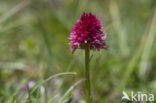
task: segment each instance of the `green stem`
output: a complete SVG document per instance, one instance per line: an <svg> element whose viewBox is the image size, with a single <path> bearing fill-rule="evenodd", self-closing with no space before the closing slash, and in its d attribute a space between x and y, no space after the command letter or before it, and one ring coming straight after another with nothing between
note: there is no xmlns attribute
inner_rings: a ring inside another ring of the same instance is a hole
<svg viewBox="0 0 156 103"><path fill-rule="evenodd" d="M86 89L85 87L86 91L86 103L91 103L90 92L90 76L89 73L90 75L89 71L90 73L89 68L89 59L90 53L89 49L85 49L85 71L86 85Z"/></svg>

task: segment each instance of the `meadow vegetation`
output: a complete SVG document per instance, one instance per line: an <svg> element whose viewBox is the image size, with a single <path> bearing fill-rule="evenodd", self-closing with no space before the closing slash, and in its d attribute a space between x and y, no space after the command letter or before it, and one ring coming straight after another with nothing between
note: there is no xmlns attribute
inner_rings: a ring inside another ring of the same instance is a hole
<svg viewBox="0 0 156 103"><path fill-rule="evenodd" d="M96 51L91 51L92 59L90 62L91 80L91 84L93 103L120 103L121 101L122 91L129 93L133 90L135 92L152 93L156 95L156 47L154 43L156 42L156 0L0 0L0 103L85 103L84 84L84 51L77 49L73 55L69 49L69 39L70 33L75 23L80 17L83 12L90 12L96 14L104 26L103 30L107 35L107 43L110 47L106 50ZM25 88L31 86L29 89Z"/></svg>

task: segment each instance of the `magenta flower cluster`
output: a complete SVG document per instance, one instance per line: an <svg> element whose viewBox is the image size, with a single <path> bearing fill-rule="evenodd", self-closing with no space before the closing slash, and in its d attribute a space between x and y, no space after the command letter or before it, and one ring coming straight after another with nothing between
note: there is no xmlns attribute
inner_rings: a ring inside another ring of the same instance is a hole
<svg viewBox="0 0 156 103"><path fill-rule="evenodd" d="M101 23L96 16L96 15L89 13L90 14L84 13L83 13L80 20L78 20L74 28L73 28L71 33L70 36L69 41L70 39L71 49L73 53L77 48L85 49L86 48L91 49L95 49L99 51L101 49L106 49L107 47L107 45L105 41L106 39L106 34L102 31L102 27L103 28Z"/></svg>

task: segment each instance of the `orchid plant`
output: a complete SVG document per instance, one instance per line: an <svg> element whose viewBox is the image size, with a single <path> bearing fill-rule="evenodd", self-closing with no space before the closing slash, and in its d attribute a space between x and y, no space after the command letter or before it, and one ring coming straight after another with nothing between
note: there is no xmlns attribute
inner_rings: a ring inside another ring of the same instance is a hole
<svg viewBox="0 0 156 103"><path fill-rule="evenodd" d="M108 47L105 41L106 39L106 35L102 30L103 27L101 22L100 21L97 17L96 15L89 13L83 13L80 20L79 19L75 25L75 26L70 34L70 39L69 37L71 47L70 49L74 54L75 50L79 48L84 50L85 52L85 75L86 83L85 81L86 99L86 103L91 103L91 97L90 80L90 69L89 65L90 57L90 50L96 50L100 51L100 49L106 49Z"/></svg>

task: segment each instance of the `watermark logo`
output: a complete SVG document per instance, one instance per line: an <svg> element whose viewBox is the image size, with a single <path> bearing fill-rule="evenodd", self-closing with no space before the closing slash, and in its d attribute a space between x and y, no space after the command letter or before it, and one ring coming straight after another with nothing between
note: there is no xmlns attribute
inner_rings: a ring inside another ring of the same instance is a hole
<svg viewBox="0 0 156 103"><path fill-rule="evenodd" d="M122 100L124 100L125 99L130 101L130 99L126 92L123 91L123 95Z"/></svg>
<svg viewBox="0 0 156 103"><path fill-rule="evenodd" d="M149 93L147 94L141 92L133 93L135 92L131 91L131 96L129 96L125 91L121 92L123 93L122 99L121 100L136 101L148 101L153 102L154 100L154 94Z"/></svg>

